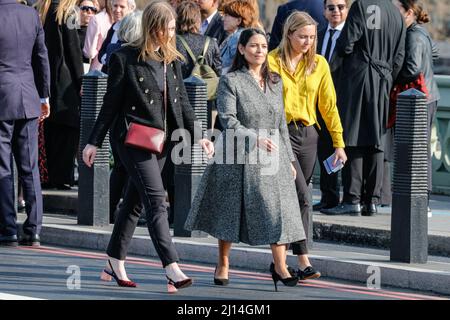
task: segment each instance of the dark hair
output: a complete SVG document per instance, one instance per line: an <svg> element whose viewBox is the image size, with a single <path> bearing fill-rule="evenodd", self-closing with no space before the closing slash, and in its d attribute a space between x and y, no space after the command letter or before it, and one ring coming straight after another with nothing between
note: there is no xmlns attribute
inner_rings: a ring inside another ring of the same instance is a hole
<svg viewBox="0 0 450 320"><path fill-rule="evenodd" d="M402 6L406 11L410 9L413 10L414 14L415 14L417 23L422 24L430 22L430 19L427 12L423 9L423 5L417 0L399 0L399 1Z"/></svg>
<svg viewBox="0 0 450 320"><path fill-rule="evenodd" d="M184 1L178 5L176 10L177 14L177 19L176 23L177 27L177 33L180 34L189 33L198 33L201 21L201 14L199 5L193 1Z"/></svg>
<svg viewBox="0 0 450 320"><path fill-rule="evenodd" d="M350 0L345 0L346 6L349 7L350 7ZM324 0L324 5L326 8L326 4L328 0Z"/></svg>
<svg viewBox="0 0 450 320"><path fill-rule="evenodd" d="M245 47L251 38L255 35L262 35L267 39L265 32L260 29L256 28L247 28L241 32L238 43L239 44ZM273 83L278 83L281 79L279 75L274 73L269 72L269 68L268 64L267 57L261 68L262 76L264 80L269 86ZM244 67L248 68L248 63L244 55L237 50L234 58L232 66L228 72L232 72L240 70Z"/></svg>

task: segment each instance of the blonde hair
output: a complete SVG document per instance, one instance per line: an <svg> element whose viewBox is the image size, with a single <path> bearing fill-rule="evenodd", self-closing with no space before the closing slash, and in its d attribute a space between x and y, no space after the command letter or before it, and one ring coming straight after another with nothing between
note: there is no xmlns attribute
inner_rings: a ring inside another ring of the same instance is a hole
<svg viewBox="0 0 450 320"><path fill-rule="evenodd" d="M38 12L42 25L44 25L48 11L49 8L52 0L39 0L32 6L35 7Z"/></svg>
<svg viewBox="0 0 450 320"><path fill-rule="evenodd" d="M281 59L282 64L289 70L291 70L291 61L292 47L288 36L300 29L306 26L312 25L315 26L316 32L316 36L313 44L309 50L304 56L305 62L305 74L308 75L312 74L315 70L316 66L315 58L317 45L317 23L310 15L305 12L296 11L289 16L286 21L284 26L282 39L279 46L279 55Z"/></svg>
<svg viewBox="0 0 450 320"><path fill-rule="evenodd" d="M63 25L62 24L67 22L68 18L72 16L73 14L78 20L78 15L76 9L78 0L61 0L58 5L56 11L56 20L59 25Z"/></svg>
<svg viewBox="0 0 450 320"><path fill-rule="evenodd" d="M150 59L166 63L170 63L177 59L184 60L182 54L176 50L176 38L174 35L169 41L168 29L168 25L171 20L176 19L176 13L169 3L165 1L158 0L150 3L144 10L142 18L142 37L141 37L130 45L140 48L140 53L139 58L145 61ZM168 40L160 42L158 34L161 30L163 33L163 39ZM156 51L159 46L160 50Z"/></svg>

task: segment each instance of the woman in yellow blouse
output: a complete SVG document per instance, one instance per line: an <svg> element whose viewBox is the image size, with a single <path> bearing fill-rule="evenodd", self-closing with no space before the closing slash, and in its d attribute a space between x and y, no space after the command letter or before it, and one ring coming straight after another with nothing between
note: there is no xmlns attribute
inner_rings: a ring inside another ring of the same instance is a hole
<svg viewBox="0 0 450 320"><path fill-rule="evenodd" d="M308 186L312 176L316 159L318 136L317 109L318 109L331 135L335 152L334 164L341 160L344 164L347 159L345 152L340 119L336 104L336 95L329 67L325 58L316 54L317 36L317 24L311 16L304 12L296 12L291 14L285 22L282 40L278 48L270 52L268 59L270 70L280 75L283 82L283 88L284 104L292 148L297 159L294 164L297 171L296 181L297 193L301 211L302 219L307 239L292 244L293 253L298 255L299 265L298 275L300 279L312 279L320 277L320 273L312 267L308 258L307 240L313 236L310 232L309 209L311 205L311 196Z"/></svg>

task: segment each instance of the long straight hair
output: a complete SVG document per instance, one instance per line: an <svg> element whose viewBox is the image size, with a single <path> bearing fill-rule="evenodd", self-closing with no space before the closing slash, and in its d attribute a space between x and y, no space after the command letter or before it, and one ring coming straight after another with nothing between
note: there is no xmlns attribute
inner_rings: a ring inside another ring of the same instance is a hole
<svg viewBox="0 0 450 320"><path fill-rule="evenodd" d="M75 17L78 17L75 7L77 7L77 1L79 0L60 0L56 10L56 20L59 25L61 25L64 23L66 23L69 17L75 15Z"/></svg>
<svg viewBox="0 0 450 320"><path fill-rule="evenodd" d="M52 0L39 0L33 5L36 9L38 12L41 23L44 25L48 12L50 5Z"/></svg>
<svg viewBox="0 0 450 320"><path fill-rule="evenodd" d="M114 21L113 10L112 0L105 0L105 10L109 17L111 22L113 22Z"/></svg>
<svg viewBox="0 0 450 320"><path fill-rule="evenodd" d="M150 3L144 10L142 18L142 37L135 41L131 45L140 49L140 53L139 58L145 61L150 59L161 62L170 63L177 59L184 60L184 58L180 52L176 48L176 37L174 36L169 40L168 26L170 21L177 18L174 10L168 2L158 0ZM162 40L158 33L163 32L162 36ZM158 51L155 50L159 47Z"/></svg>
<svg viewBox="0 0 450 320"><path fill-rule="evenodd" d="M251 38L255 35L260 35L264 36L267 41L266 34L261 29L257 28L247 28L242 31L238 41L238 45L239 44L245 47L248 43ZM269 72L269 68L267 59L267 55L265 60L261 67L261 75L265 82L271 88L271 84L277 83L280 79L276 74ZM244 55L237 50L231 67L228 72L233 72L244 68L249 68L249 64Z"/></svg>
<svg viewBox="0 0 450 320"><path fill-rule="evenodd" d="M288 36L300 29L306 26L312 25L315 26L316 36L313 44L309 50L304 56L305 62L305 74L308 75L312 74L315 70L316 66L315 58L317 45L317 23L308 13L296 11L289 16L286 21L284 26L282 39L279 46L279 54L281 61L285 68L292 71L291 68L291 56L293 52L291 44Z"/></svg>

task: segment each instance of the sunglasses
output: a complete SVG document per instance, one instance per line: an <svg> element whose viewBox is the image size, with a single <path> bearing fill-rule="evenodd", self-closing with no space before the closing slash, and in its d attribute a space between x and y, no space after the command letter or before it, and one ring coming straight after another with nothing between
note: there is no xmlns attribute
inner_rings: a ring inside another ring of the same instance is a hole
<svg viewBox="0 0 450 320"><path fill-rule="evenodd" d="M97 9L96 7L86 6L82 6L81 5L80 10L85 11L90 11L94 13L97 13Z"/></svg>
<svg viewBox="0 0 450 320"><path fill-rule="evenodd" d="M330 12L334 11L336 7L337 9L338 7L339 11L343 11L346 7L346 5L342 4L338 4L340 5L327 5L328 12L329 10Z"/></svg>

